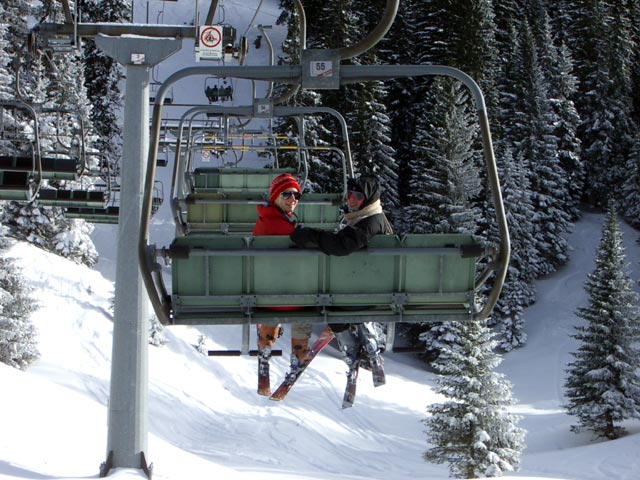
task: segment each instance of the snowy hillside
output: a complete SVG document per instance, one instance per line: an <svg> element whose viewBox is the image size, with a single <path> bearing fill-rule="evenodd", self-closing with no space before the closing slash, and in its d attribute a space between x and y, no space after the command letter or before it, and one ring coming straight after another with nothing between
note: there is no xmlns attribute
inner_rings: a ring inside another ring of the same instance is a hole
<svg viewBox="0 0 640 480"><path fill-rule="evenodd" d="M261 479L447 479L447 467L425 463L420 457L427 446L422 420L427 404L438 400L432 391L434 376L408 356L399 354L386 354L387 385L374 390L368 375L360 375L356 405L350 410L340 410L346 367L331 348L324 351L282 405L256 395L256 358L207 358L194 348L200 334L207 335L209 348L237 348L240 340L238 327L172 327L164 330L170 342L162 348L150 347L150 428L148 460L154 464L154 478L176 480L188 478ZM105 457L112 323L108 312L114 285L95 271L74 264L26 244L17 244L10 250L32 285L41 308L32 317L40 333L41 359L25 373L0 364L0 426L0 479L95 478ZM592 259L599 237L601 216L589 214L576 227L571 239L575 247L570 265L539 284L539 302L527 311L528 346L507 355L501 369L512 383L517 401L514 410L524 417L520 424L529 431L520 471L513 478L598 480L602 479L635 480L640 469L640 422L628 422L629 435L616 441L594 441L587 435L575 435L568 430L574 419L562 412L564 367L575 344L569 335L578 320L573 311L586 298L581 285L593 267ZM628 259L633 265L635 279L639 277L638 233L625 228ZM274 358L274 378L281 378L286 368L286 358ZM140 471L114 471L115 478L145 477ZM285 336L278 343L288 352L289 339Z"/></svg>
<svg viewBox="0 0 640 480"><path fill-rule="evenodd" d="M433 391L435 375L407 354L385 354L387 385L375 389L367 372L360 374L356 404L352 409L341 410L346 368L333 348L327 348L315 361L282 404L257 395L257 359L250 357L206 357L194 348L202 334L209 349L237 349L240 345L240 327L178 327L165 328L168 343L162 347L149 346L149 451L144 453L153 465L153 478L164 480L206 479L297 480L403 480L448 478L448 466L426 463L421 456L429 446L422 422L428 405L442 400ZM100 464L105 460L113 325L110 310L114 289L117 226L97 225L93 238L102 258L94 271L20 242L8 252L22 269L40 307L31 317L39 333L40 360L23 373L0 363L0 480L85 479L97 477ZM602 216L588 213L576 226L569 242L574 245L569 265L538 283L538 302L526 311L528 346L508 354L499 368L512 384L516 403L512 410L521 415L527 443L518 473L504 478L538 480L636 480L640 471L640 420L625 423L629 435L614 441L594 441L588 434L576 435L568 430L575 421L562 410L564 369L577 345L570 336L579 320L574 311L587 300L582 284L593 267L593 258L600 235ZM134 22L146 23L146 3L152 3L149 22L181 25L193 22L195 3L199 4L201 20L210 2L136 2ZM258 32L250 23L258 2L226 1L223 22L232 19L240 34L248 27L250 43ZM151 243L166 247L173 237L174 227L167 200L151 223ZM194 65L192 42L184 40L183 50L154 69L152 81L161 81L180 68ZM188 79L171 91L175 104L205 103L204 78ZM636 243L639 233L624 226L625 241L634 279L640 279L640 245ZM272 360L273 383L282 378L288 365L289 328L285 328L285 336L278 341L286 356ZM256 23L275 24L278 0L267 0ZM247 104L252 97L238 80L233 104ZM140 470L114 470L109 478L147 478ZM267 64L266 47L248 57L248 65ZM281 43L285 27L275 27L269 34L275 46ZM168 194L172 167L157 172ZM177 118L181 113L180 107L166 107L165 118Z"/></svg>

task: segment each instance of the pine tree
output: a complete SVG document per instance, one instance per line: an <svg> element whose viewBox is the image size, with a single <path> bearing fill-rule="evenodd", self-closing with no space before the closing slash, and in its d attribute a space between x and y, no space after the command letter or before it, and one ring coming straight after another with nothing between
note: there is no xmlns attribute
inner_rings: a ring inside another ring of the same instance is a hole
<svg viewBox="0 0 640 480"><path fill-rule="evenodd" d="M493 351L495 344L485 322L476 321L462 323L452 322L452 330L460 340L459 346L445 349L445 355L434 364L442 375L437 380L437 391L448 399L446 403L432 404L426 410L432 415L423 421L428 428L429 442L432 446L424 455L425 460L437 463L449 463L450 476L458 478L476 478L482 476L494 477L518 469L521 452L524 448L524 430L516 426L518 418L505 410L513 403L510 384L494 370L501 360Z"/></svg>
<svg viewBox="0 0 640 480"><path fill-rule="evenodd" d="M566 212L565 203L568 196L567 183L567 175L560 163L558 151L558 140L553 133L559 119L554 114L548 95L549 86L543 74L535 45L535 40L525 19L520 24L520 31L513 31L514 37L513 47L508 58L507 75L501 85L502 105L502 116L501 120L504 130L504 139L512 145L514 158L522 158L526 163L530 176L532 199L536 214L533 220L535 227L534 236L536 243L533 261L536 271L536 276L546 275L567 261L567 246L566 235L570 228L569 216Z"/></svg>
<svg viewBox="0 0 640 480"><path fill-rule="evenodd" d="M94 146L108 158L121 158L121 128L117 110L121 107L122 97L119 84L124 77L122 69L114 60L98 50L93 39L85 39L83 44L85 68L84 72L87 95L91 102L92 107L90 115L91 121L99 137ZM79 5L84 21L91 22L110 22L114 23L130 21L131 4L130 0L113 0L109 2L100 2L96 0L80 0Z"/></svg>
<svg viewBox="0 0 640 480"><path fill-rule="evenodd" d="M638 49L634 44L630 20L629 2L574 2L576 7L570 27L572 52L575 59L580 94L577 98L576 105L582 121L578 133L582 143L582 157L588 181L585 186L584 200L593 205L604 207L611 192L621 201L619 187L628 173L624 168L637 127L633 119L632 68L632 53Z"/></svg>
<svg viewBox="0 0 640 480"><path fill-rule="evenodd" d="M499 348L509 351L525 344L527 336L524 330L524 309L535 302L536 297L534 268L529 255L534 249L532 223L534 215L528 174L522 160L514 160L510 148L500 141L496 149L499 173L502 183L503 198L511 242L511 256L501 295L495 307L491 321L497 326ZM491 225L489 239L497 235L497 226Z"/></svg>
<svg viewBox="0 0 640 480"><path fill-rule="evenodd" d="M407 223L401 227L403 231L414 233L449 233L476 234L480 220L480 211L475 205L480 191L480 175L476 167L480 153L474 145L477 128L468 109L467 95L460 85L445 79L438 79L433 82L428 102L432 105L420 118L415 143L416 158L408 163L411 173L408 198L411 203L404 210L402 217ZM419 331L421 341L431 357L441 351L441 344L450 342L452 337L449 333L449 322L441 324L426 323L420 325L420 329L411 328L414 333Z"/></svg>
<svg viewBox="0 0 640 480"><path fill-rule="evenodd" d="M625 261L625 253L615 208L610 204L596 256L594 269L585 282L585 289L589 296L588 305L578 309L577 315L585 321L585 325L576 326L577 333L573 336L581 343L577 351L573 353L575 360L568 365L568 377L565 384L568 414L578 417L578 424L571 427L574 432L589 430L599 437L614 439L623 435L626 431L619 423L630 418L640 418L640 352L637 345L640 340L640 319L639 296L634 290Z"/></svg>
<svg viewBox="0 0 640 480"><path fill-rule="evenodd" d="M9 44L7 39L8 33L8 25L4 24L0 21L0 100L8 100L16 96L15 95L12 87L13 81L13 75L10 74L9 70L10 60L10 56L7 50ZM0 5L0 19L3 19L4 14L2 5Z"/></svg>
<svg viewBox="0 0 640 480"><path fill-rule="evenodd" d="M581 156L581 143L578 137L578 130L581 120L573 100L577 92L577 80L573 72L573 60L566 44L562 43L558 49L555 57L553 71L549 72L550 84L550 98L551 106L558 119L555 125L553 134L558 140L558 157L560 164L566 175L568 196L565 202L564 210L569 216L570 220L574 221L579 218L582 195L584 189L585 179L584 165Z"/></svg>
<svg viewBox="0 0 640 480"><path fill-rule="evenodd" d="M16 266L11 258L6 257L6 250L9 245L9 241L6 237L6 228L0 225L0 362L21 369L25 369L39 357L36 338L36 331L29 318L31 313L35 310L34 301L29 295L29 291L22 279Z"/></svg>
<svg viewBox="0 0 640 480"><path fill-rule="evenodd" d="M477 168L479 153L473 143L478 131L467 108L466 95L459 86L445 79L439 79L433 83L433 88L428 102L432 105L419 120L419 129L415 140L416 158L409 163L413 173L409 185L412 192L407 196L411 203L405 210L404 218L410 219L413 233L476 233L479 217L478 209L473 206L480 191L480 176ZM416 224L422 229L415 230Z"/></svg>
<svg viewBox="0 0 640 480"><path fill-rule="evenodd" d="M385 103L390 121L390 143L395 151L394 157L398 166L397 197L400 205L407 205L407 200L406 196L409 191L408 182L410 175L409 163L415 156L413 141L415 137L416 120L420 112L420 97L415 86L420 80L409 77L399 78L385 84L387 91L385 98ZM414 22L416 15L413 4L420 3L413 0L400 1L396 17L390 30L380 43L377 50L381 63L406 65L416 63L416 49ZM400 215L396 215L394 224L398 230L402 228L399 223Z"/></svg>
<svg viewBox="0 0 640 480"><path fill-rule="evenodd" d="M6 205L2 219L2 223L10 228L14 237L27 241L45 249L53 244L53 239L58 232L55 226L55 216L52 212L51 207L38 207L34 205L24 205L13 201Z"/></svg>
<svg viewBox="0 0 640 480"><path fill-rule="evenodd" d="M11 202L6 205L1 218L3 224L9 227L15 237L32 243L43 249L88 266L96 265L98 255L90 236L93 226L83 220L69 219L65 218L61 209L49 207L39 207L31 204L23 205L16 202Z"/></svg>
<svg viewBox="0 0 640 480"><path fill-rule="evenodd" d="M390 119L386 112L386 106L380 101L385 95L381 82L374 82L355 89L359 108L349 115L351 130L350 138L353 146L357 151L354 160L360 174L375 174L379 180L382 188L381 199L385 210L389 212L390 221L394 221L394 213L399 204L398 199L398 179L397 168L394 156L394 150L390 145Z"/></svg>
<svg viewBox="0 0 640 480"><path fill-rule="evenodd" d="M53 57L46 66L40 56L29 60L30 69L23 82L25 99L44 109L38 116L40 135L40 155L61 155L76 159L79 163L83 157L81 147L90 148L95 137L92 133L90 120L91 109L84 83L84 63L81 54L77 51L61 57ZM35 204L23 205L13 202L4 209L2 217L4 223L11 227L13 235L33 243L47 250L91 266L97 261L97 254L89 235L91 228L84 220L71 220L64 218L61 207L41 207ZM85 188L95 179L85 176L82 182L43 180L41 188L51 188L72 189ZM50 19L61 18L61 5L45 1L37 13L50 15ZM78 127L82 120L84 132ZM34 127L25 123L25 129Z"/></svg>
<svg viewBox="0 0 640 480"><path fill-rule="evenodd" d="M621 209L622 214L626 221L636 228L640 228L640 135L637 136L627 161L626 169L628 173L623 185L623 192L624 202Z"/></svg>
<svg viewBox="0 0 640 480"><path fill-rule="evenodd" d="M580 217L579 209L584 183L584 169L580 156L581 150L577 132L580 122L580 118L575 107L573 100L577 92L577 79L573 73L574 65L572 57L564 42L556 46L546 3L542 0L531 0L527 6L527 15L535 45L539 67L545 81L548 103L554 117L552 133L557 141L557 154L563 174L567 181L567 195L561 194L559 205L569 216L572 221Z"/></svg>
<svg viewBox="0 0 640 480"><path fill-rule="evenodd" d="M63 225L53 239L54 247L54 252L63 257L68 258L78 263L92 267L98 262L98 255L90 235L95 227L91 224L79 219L68 219L63 217L58 220Z"/></svg>

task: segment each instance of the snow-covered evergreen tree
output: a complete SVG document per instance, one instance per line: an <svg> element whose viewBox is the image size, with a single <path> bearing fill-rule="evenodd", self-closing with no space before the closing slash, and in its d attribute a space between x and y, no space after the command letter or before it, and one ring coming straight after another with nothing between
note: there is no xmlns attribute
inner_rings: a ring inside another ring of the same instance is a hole
<svg viewBox="0 0 640 480"><path fill-rule="evenodd" d="M410 192L407 196L411 204L406 208L403 217L410 223L412 233L476 233L480 214L474 203L480 191L480 175L476 166L481 155L473 143L477 133L477 128L467 108L466 95L459 86L447 80L440 79L434 82L429 104L432 105L419 121L420 126L415 142L416 158L409 163L412 174L409 184Z"/></svg>
<svg viewBox="0 0 640 480"><path fill-rule="evenodd" d="M33 205L24 205L17 202L10 202L5 208L2 219L2 223L10 228L14 237L27 241L45 249L53 244L53 240L58 232L54 223L54 218L51 214L51 210L48 206L40 208ZM43 213L43 210L49 210L49 215Z"/></svg>
<svg viewBox="0 0 640 480"><path fill-rule="evenodd" d="M152 314L149 319L149 335L148 344L158 347L165 345L169 341L164 333L164 327L160 322L155 314ZM111 312L113 317L113 309Z"/></svg>
<svg viewBox="0 0 640 480"><path fill-rule="evenodd" d="M408 183L410 170L409 163L415 156L413 143L415 138L416 124L416 119L420 111L420 101L421 97L415 85L421 80L408 77L396 79L392 82L386 82L385 86L387 90L385 101L390 121L390 143L395 150L394 157L398 166L397 198L401 205L407 205L406 195L409 191ZM390 30L378 45L378 53L381 63L390 64L415 64L417 47L415 40L415 34L414 21L417 15L413 10L416 2L412 0L400 2L396 17ZM394 224L397 230L403 229L399 222L403 217L398 213L394 218ZM390 208L385 204L385 211Z"/></svg>
<svg viewBox="0 0 640 480"><path fill-rule="evenodd" d="M548 103L555 119L552 123L553 136L557 141L557 154L567 185L567 195L561 195L559 205L574 221L580 214L579 208L584 184L584 169L580 155L580 142L577 135L580 119L573 100L577 92L577 80L574 72L574 63L570 52L565 43L555 44L546 2L542 0L530 0L526 9L536 50L539 67L545 81Z"/></svg>
<svg viewBox="0 0 640 480"><path fill-rule="evenodd" d="M584 165L581 156L581 143L578 137L578 130L581 120L573 100L577 92L577 80L573 72L573 61L569 50L563 42L558 49L554 58L553 70L549 74L549 90L551 106L558 120L555 124L553 134L558 140L558 158L566 176L568 197L565 201L564 209L569 216L570 220L574 221L579 218L582 194L584 189L585 177Z"/></svg>
<svg viewBox="0 0 640 480"><path fill-rule="evenodd" d="M342 168L335 155L312 150L308 154L310 164L307 191L339 191ZM300 16L292 0L281 0L280 5L282 12L276 23L287 25L287 36L282 45L282 53L279 57L278 64L299 64L301 43L300 34ZM335 125L327 127L325 123L329 121L319 116L305 116L305 144L309 146L324 147L335 144L335 138L332 133L335 129ZM327 106L323 103L321 93L300 88L295 95L287 100L286 105L305 106ZM295 118L285 117L276 120L275 130L281 135L290 136L294 138L299 134L299 129ZM290 95L292 86L285 86L277 83L274 87L273 97L277 101ZM285 155L279 155L279 167L297 167L297 157Z"/></svg>
<svg viewBox="0 0 640 480"><path fill-rule="evenodd" d="M638 135L635 140L627 161L626 169L628 173L622 186L624 201L621 208L621 212L626 221L636 228L640 228L640 135Z"/></svg>
<svg viewBox="0 0 640 480"><path fill-rule="evenodd" d="M8 25L6 24L0 23L0 100L8 100L15 97L12 86L14 81L13 76L9 73L10 57L7 50L9 43L7 39L8 33ZM0 4L0 19L3 19L3 6Z"/></svg>
<svg viewBox="0 0 640 480"><path fill-rule="evenodd" d="M30 69L24 77L22 92L26 100L45 109L38 116L40 136L40 155L75 158L79 161L84 158L81 149L96 138L91 134L91 109L84 84L84 62L78 50L60 57L53 57L46 66L41 57L31 58L29 62ZM88 265L96 264L97 254L89 235L92 228L82 220L71 220L64 218L61 207L42 207L35 204L20 204L13 202L4 209L1 221L11 227L13 235L31 242L45 249ZM80 189L92 182L85 177L81 188L80 182L44 180L41 188ZM60 19L62 6L55 2L44 2L37 13L50 15L50 20ZM25 129L33 129L29 119L23 123ZM13 49L22 48L15 39ZM84 132L79 128L81 119L84 124Z"/></svg>
<svg viewBox="0 0 640 480"><path fill-rule="evenodd" d="M626 432L620 423L628 418L640 418L640 352L638 348L640 340L640 315L639 296L634 290L625 260L625 251L615 209L611 203L603 228L602 237L596 254L595 267L585 282L585 289L589 296L588 305L578 309L577 315L587 323L576 327L577 332L574 336L581 344L573 355L575 360L569 364L568 377L565 384L568 414L578 417L578 424L571 427L576 433L587 429L600 437L615 439Z"/></svg>
<svg viewBox="0 0 640 480"><path fill-rule="evenodd" d="M511 255L508 269L501 295L492 315L492 321L496 326L499 348L508 351L526 344L526 337L524 330L524 309L536 300L535 282L535 274L530 257L532 250L534 252L532 219L534 215L528 174L523 161L514 160L510 149L501 142L496 149L500 177L502 181L503 198L511 242ZM498 235L496 225L491 226L489 238L493 238Z"/></svg>
<svg viewBox="0 0 640 480"><path fill-rule="evenodd" d="M98 255L90 235L95 227L91 224L79 219L68 219L64 218L60 220L65 224L64 229L55 235L53 240L55 244L54 251L59 255L85 265L92 267L97 263Z"/></svg>
<svg viewBox="0 0 640 480"><path fill-rule="evenodd" d="M465 91L457 84L445 79L438 79L432 83L432 88L428 103L432 105L420 118L415 143L416 158L409 162L410 172L410 193L406 196L410 203L403 211L403 232L420 233L449 233L476 234L480 220L480 210L475 206L480 190L480 175L477 168L479 152L474 144L477 133L477 128L469 111ZM448 322L440 324L428 323L420 325L420 340L431 357L441 351L441 344L451 342L453 337L448 333Z"/></svg>
<svg viewBox="0 0 640 480"><path fill-rule="evenodd" d="M622 200L620 187L627 174L625 164L638 128L634 121L632 113L633 105L632 82L631 76L633 53L637 50L630 26L630 5L637 2L573 2L576 9L572 15L571 33L573 53L576 63L576 71L580 84L576 105L582 121L578 132L582 143L582 156L588 181L585 185L584 199L589 203L603 208L612 192L618 200Z"/></svg>
<svg viewBox="0 0 640 480"><path fill-rule="evenodd" d="M2 223L10 228L14 237L25 240L51 252L89 266L93 266L97 262L98 256L90 236L93 226L82 220L68 219L64 217L61 209L49 207L40 207L33 205L24 205L17 202L11 202L6 205L1 218Z"/></svg>
<svg viewBox="0 0 640 480"><path fill-rule="evenodd" d="M567 182L567 175L560 164L558 152L558 140L553 133L558 120L551 107L547 92L549 87L541 69L534 38L526 20L522 20L519 32L514 31L514 44L507 61L509 76L504 78L501 88L502 99L502 122L504 130L504 139L512 145L514 158L525 160L530 176L532 199L536 214L533 220L534 225L535 251L532 260L535 266L537 276L548 274L567 261L567 246L566 235L570 229L569 216L566 212L565 205L568 197Z"/></svg>
<svg viewBox="0 0 640 480"><path fill-rule="evenodd" d="M445 350L446 356L438 360L434 365L442 375L437 380L437 391L449 400L443 403L431 404L426 410L432 415L423 421L428 428L430 448L423 454L426 460L436 463L448 463L451 476L458 478L496 477L518 469L521 451L525 448L524 439L525 431L517 426L518 418L506 410L513 402L510 384L494 370L500 362L499 356L493 352L495 344L485 322L475 320L470 322L452 322L452 329L460 340L459 345Z"/></svg>
<svg viewBox="0 0 640 480"><path fill-rule="evenodd" d="M0 224L0 362L22 369L26 368L40 356L37 348L36 331L30 320L30 315L35 309L34 300L30 297L28 288L24 283L16 266L11 258L6 257L6 250L10 244L6 236L7 229Z"/></svg>
<svg viewBox="0 0 640 480"><path fill-rule="evenodd" d="M87 94L92 106L90 118L98 137L94 146L108 158L120 159L121 155L121 127L117 112L121 105L122 95L119 84L124 77L122 67L116 62L98 49L92 39L85 39L83 46L85 68L84 72ZM107 2L92 0L80 0L79 5L85 22L130 22L131 0L114 0Z"/></svg>

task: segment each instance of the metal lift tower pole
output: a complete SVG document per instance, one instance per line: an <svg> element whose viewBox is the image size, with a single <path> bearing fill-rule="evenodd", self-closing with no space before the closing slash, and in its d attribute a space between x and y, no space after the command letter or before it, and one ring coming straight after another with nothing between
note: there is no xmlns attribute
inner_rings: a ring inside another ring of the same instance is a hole
<svg viewBox="0 0 640 480"><path fill-rule="evenodd" d="M121 178L121 188L115 288L115 306L108 427L107 460L103 466L100 476L106 476L110 468L142 468L149 474L145 456L147 450L148 384L148 299L138 265L138 245L140 233L140 223L149 141L149 85L151 68L180 49L182 40L171 38L134 37L114 37L99 35L95 37L96 45L108 55L126 67L123 151Z"/></svg>

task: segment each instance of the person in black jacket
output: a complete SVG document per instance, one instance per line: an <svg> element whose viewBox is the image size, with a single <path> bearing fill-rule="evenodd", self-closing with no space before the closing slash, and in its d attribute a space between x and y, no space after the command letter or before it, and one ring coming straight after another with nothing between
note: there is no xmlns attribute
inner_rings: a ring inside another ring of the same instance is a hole
<svg viewBox="0 0 640 480"><path fill-rule="evenodd" d="M372 237L379 234L392 234L393 230L382 209L380 199L381 187L376 177L369 175L363 175L355 179L348 179L346 206L348 211L343 215L337 232L330 232L307 227L297 227L289 237L299 248L317 248L328 255L345 256L367 246ZM381 336L382 328L372 322L361 324L330 324L336 336L344 360L350 367L357 359L365 357L372 361L380 355L383 342Z"/></svg>
<svg viewBox="0 0 640 480"><path fill-rule="evenodd" d="M307 247L318 248L327 255L344 256L365 247L373 236L379 234L392 234L393 230L382 210L380 199L380 184L374 176L364 175L354 179L349 179L347 186L347 200L346 204L348 212L344 214L337 232L331 232L305 227L296 228L290 236L291 240L299 247Z"/></svg>

